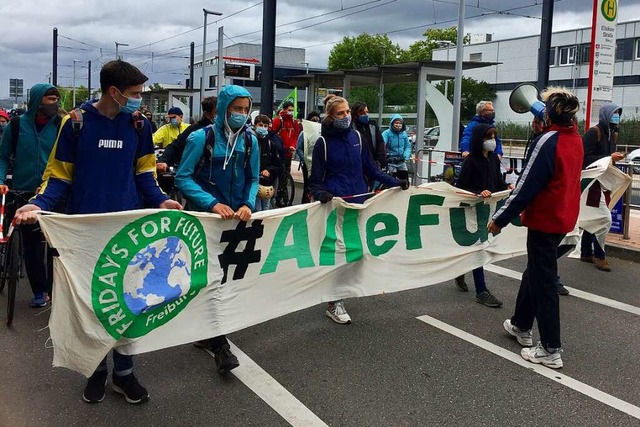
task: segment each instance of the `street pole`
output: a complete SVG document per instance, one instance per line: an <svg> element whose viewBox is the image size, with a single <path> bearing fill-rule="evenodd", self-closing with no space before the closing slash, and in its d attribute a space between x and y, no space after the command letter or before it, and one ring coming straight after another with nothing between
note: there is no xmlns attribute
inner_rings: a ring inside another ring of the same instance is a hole
<svg viewBox="0 0 640 427"><path fill-rule="evenodd" d="M221 17L222 13L210 11L203 8L204 17L203 34L203 40L202 63L201 77L200 86L200 99L198 104L199 106L199 116L202 117L202 110L201 103L204 98L205 74L206 50L207 28L207 18L208 14L216 15Z"/></svg>
<svg viewBox="0 0 640 427"><path fill-rule="evenodd" d="M189 84L186 89L190 89L189 103L190 117L192 118L194 117L193 110L193 101L194 95L193 97L194 81L194 65L195 47L195 43L191 41L190 46L190 54L189 77Z"/></svg>
<svg viewBox="0 0 640 427"><path fill-rule="evenodd" d="M72 105L72 109L76 108L76 62L80 62L80 60L73 59L73 88Z"/></svg>
<svg viewBox="0 0 640 427"><path fill-rule="evenodd" d="M92 61L90 59L88 62L88 101L92 99L91 96L91 65Z"/></svg>
<svg viewBox="0 0 640 427"><path fill-rule="evenodd" d="M275 55L276 19L276 10L277 0L264 0L263 5L262 53L261 95L261 101L260 112L269 117L273 117L274 97L273 91L274 85Z"/></svg>
<svg viewBox="0 0 640 427"><path fill-rule="evenodd" d="M463 53L464 31L464 22L465 4L464 0L459 0L459 14L458 18L456 59L454 87L454 111L452 129L451 150L457 151L459 143L459 133L461 113L461 100L463 65Z"/></svg>
<svg viewBox="0 0 640 427"><path fill-rule="evenodd" d="M309 101L308 100L308 83L307 81L307 85L305 88L305 99L304 118L305 118L305 120L309 113L308 106ZM304 64L305 66L305 74L308 75L309 73L309 63L304 61L300 61L299 64ZM296 112L297 110L297 105L296 107Z"/></svg>
<svg viewBox="0 0 640 427"><path fill-rule="evenodd" d="M449 60L450 47L454 46L456 45L452 42L448 40L439 40L435 41L439 46L440 47L447 47L447 62L449 62L450 58ZM444 93L446 98L448 99L448 79L445 80Z"/></svg>
<svg viewBox="0 0 640 427"><path fill-rule="evenodd" d="M224 27L220 26L218 29L218 54L216 88L217 86L217 96L219 96L221 90L225 83L224 68L223 42L224 40Z"/></svg>
<svg viewBox="0 0 640 427"><path fill-rule="evenodd" d="M52 76L52 85L57 86L57 68L58 34L58 30L55 26L53 29L53 53Z"/></svg>
<svg viewBox="0 0 640 427"><path fill-rule="evenodd" d="M542 17L540 42L538 54L538 75L537 84L538 90L542 90L549 84L549 67L553 17L553 10L554 4L553 0L543 0Z"/></svg>
<svg viewBox="0 0 640 427"><path fill-rule="evenodd" d="M116 50L116 60L121 59L118 53L119 51L119 46L129 46L129 44L115 42Z"/></svg>

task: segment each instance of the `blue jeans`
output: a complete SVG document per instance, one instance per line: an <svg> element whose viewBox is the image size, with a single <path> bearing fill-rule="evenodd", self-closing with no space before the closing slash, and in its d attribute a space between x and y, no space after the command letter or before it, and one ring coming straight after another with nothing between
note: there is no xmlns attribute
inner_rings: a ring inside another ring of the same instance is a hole
<svg viewBox="0 0 640 427"><path fill-rule="evenodd" d="M131 374L133 371L133 357L129 355L124 355L119 353L115 350L112 351L113 363L113 371L114 375L119 376L125 376ZM95 372L103 371L107 371L107 357L105 357L100 363Z"/></svg>
<svg viewBox="0 0 640 427"><path fill-rule="evenodd" d="M478 267L472 271L476 293L477 294L479 294L487 290L486 284L485 281L484 271L483 267Z"/></svg>
<svg viewBox="0 0 640 427"><path fill-rule="evenodd" d="M271 209L270 203L271 199L260 199L260 198L256 196L255 208L255 212L258 212Z"/></svg>
<svg viewBox="0 0 640 427"><path fill-rule="evenodd" d="M581 256L586 257L595 256L596 258L603 259L605 258L605 253L595 237L595 235L587 232L588 231L583 231L581 242Z"/></svg>

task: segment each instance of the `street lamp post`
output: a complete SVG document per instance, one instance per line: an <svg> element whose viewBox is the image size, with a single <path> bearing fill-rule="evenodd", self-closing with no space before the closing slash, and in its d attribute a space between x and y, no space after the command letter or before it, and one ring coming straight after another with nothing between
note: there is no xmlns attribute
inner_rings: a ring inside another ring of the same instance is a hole
<svg viewBox="0 0 640 427"><path fill-rule="evenodd" d="M449 55L450 49L448 48L455 46L455 43L452 42L447 40L438 40L434 42L437 43L440 48L447 46L447 63L449 60ZM448 79L445 80L445 85L444 90L445 96L448 100Z"/></svg>
<svg viewBox="0 0 640 427"><path fill-rule="evenodd" d="M307 115L309 114L308 107L308 83L307 81L307 85L305 88L305 100L304 117L306 120ZM304 64L305 66L305 74L308 75L309 73L309 63L304 61L300 61L299 64ZM297 110L297 105L296 107L296 112Z"/></svg>
<svg viewBox="0 0 640 427"><path fill-rule="evenodd" d="M76 62L80 62L80 60L73 59L73 86L72 105L72 109L76 108Z"/></svg>
<svg viewBox="0 0 640 427"><path fill-rule="evenodd" d="M116 50L116 60L120 59L120 57L118 53L119 49L119 46L129 46L129 44L123 43L121 43L115 42Z"/></svg>
<svg viewBox="0 0 640 427"><path fill-rule="evenodd" d="M198 103L199 107L200 116L202 116L202 108L201 104L204 97L205 75L205 60L206 50L207 28L207 17L209 14L219 16L223 15L221 13L207 10L203 8L204 17L203 34L203 41L202 64L200 88L200 102ZM223 60L219 56L218 61ZM222 76L217 76L218 80Z"/></svg>

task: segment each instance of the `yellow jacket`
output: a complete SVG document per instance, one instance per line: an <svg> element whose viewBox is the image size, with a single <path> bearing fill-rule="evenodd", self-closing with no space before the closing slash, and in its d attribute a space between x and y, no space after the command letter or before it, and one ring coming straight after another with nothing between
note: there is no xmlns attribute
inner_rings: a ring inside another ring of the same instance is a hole
<svg viewBox="0 0 640 427"><path fill-rule="evenodd" d="M153 140L154 146L158 146L161 148L165 148L173 142L189 125L186 123L182 122L178 128L169 124L166 124L160 127L153 135Z"/></svg>

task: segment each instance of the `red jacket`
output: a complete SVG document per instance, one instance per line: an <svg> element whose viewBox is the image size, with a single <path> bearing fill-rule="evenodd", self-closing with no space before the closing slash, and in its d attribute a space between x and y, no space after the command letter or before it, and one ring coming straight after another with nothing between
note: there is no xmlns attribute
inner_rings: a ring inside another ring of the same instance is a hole
<svg viewBox="0 0 640 427"><path fill-rule="evenodd" d="M283 141L284 151L284 157L291 158L297 145L297 141L302 127L299 121L293 119L293 116L286 115L284 111L283 111L273 120L272 129ZM291 148L295 149L291 150Z"/></svg>
<svg viewBox="0 0 640 427"><path fill-rule="evenodd" d="M534 143L528 153L527 165L520 177L513 192L505 204L493 217L494 222L502 228L522 212L522 223L530 229L553 234L565 234L573 230L577 221L580 207L581 188L580 184L583 154L582 140L575 126L562 126L552 125Z"/></svg>

